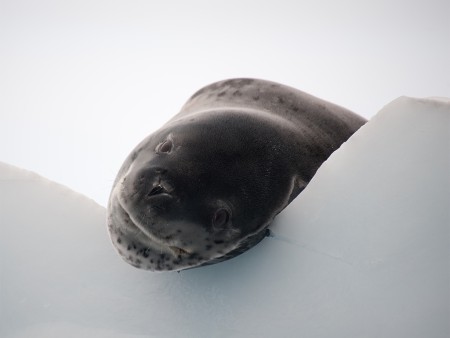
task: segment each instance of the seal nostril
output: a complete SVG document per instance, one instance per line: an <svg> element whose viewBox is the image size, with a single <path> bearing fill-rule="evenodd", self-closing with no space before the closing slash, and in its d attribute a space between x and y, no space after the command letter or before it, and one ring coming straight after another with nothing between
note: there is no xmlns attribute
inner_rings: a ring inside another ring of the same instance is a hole
<svg viewBox="0 0 450 338"><path fill-rule="evenodd" d="M156 185L158 186L153 187L149 194L148 195L148 196L152 196L160 194L166 192L166 190L160 185Z"/></svg>

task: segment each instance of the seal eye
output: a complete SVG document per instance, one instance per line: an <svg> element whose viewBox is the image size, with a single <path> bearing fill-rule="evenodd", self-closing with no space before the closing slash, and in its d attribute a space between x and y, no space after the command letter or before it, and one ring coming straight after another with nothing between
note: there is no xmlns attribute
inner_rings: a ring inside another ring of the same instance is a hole
<svg viewBox="0 0 450 338"><path fill-rule="evenodd" d="M169 153L171 152L173 147L173 143L172 141L168 139L163 142L159 144L156 150L159 153Z"/></svg>
<svg viewBox="0 0 450 338"><path fill-rule="evenodd" d="M213 226L217 228L223 227L227 222L228 224L229 216L229 212L225 209L218 209L214 214L212 221L213 222Z"/></svg>

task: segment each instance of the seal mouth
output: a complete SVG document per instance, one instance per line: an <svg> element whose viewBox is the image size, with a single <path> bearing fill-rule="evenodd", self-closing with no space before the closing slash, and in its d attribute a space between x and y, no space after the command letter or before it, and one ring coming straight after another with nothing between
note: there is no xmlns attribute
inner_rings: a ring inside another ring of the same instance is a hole
<svg viewBox="0 0 450 338"><path fill-rule="evenodd" d="M175 257L182 256L188 256L192 254L191 252L176 245L172 245L176 243L167 242L154 235L147 230L141 226L133 218L123 205L119 198L116 198L117 205L121 210L122 214L124 218L123 226L128 228L132 232L134 237L140 236L140 234L144 235L147 241L146 245L152 247L156 246L163 250L172 253Z"/></svg>
<svg viewBox="0 0 450 338"><path fill-rule="evenodd" d="M191 254L191 253L179 247L173 246L169 246L169 247L175 255L176 256L187 256Z"/></svg>
<svg viewBox="0 0 450 338"><path fill-rule="evenodd" d="M123 226L128 228L132 230L138 231L143 234L150 240L160 245L163 245L156 237L149 233L146 229L139 225L139 223L135 221L128 211L124 206L120 199L121 198L117 198L117 206L121 209L122 213L126 219L123 223Z"/></svg>

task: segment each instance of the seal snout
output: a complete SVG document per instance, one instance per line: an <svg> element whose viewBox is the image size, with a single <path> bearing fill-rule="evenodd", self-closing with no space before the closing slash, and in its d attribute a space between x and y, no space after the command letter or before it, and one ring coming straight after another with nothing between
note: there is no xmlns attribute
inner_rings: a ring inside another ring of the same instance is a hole
<svg viewBox="0 0 450 338"><path fill-rule="evenodd" d="M137 168L127 174L122 181L122 184L125 194L137 200L157 198L159 196L170 196L174 189L168 178L168 170L160 167L146 166L147 167Z"/></svg>

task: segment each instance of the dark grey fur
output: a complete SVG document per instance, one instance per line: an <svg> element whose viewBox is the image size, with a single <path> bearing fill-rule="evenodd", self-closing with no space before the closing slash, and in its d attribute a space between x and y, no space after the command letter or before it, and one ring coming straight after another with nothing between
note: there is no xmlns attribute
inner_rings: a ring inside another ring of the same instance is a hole
<svg viewBox="0 0 450 338"><path fill-rule="evenodd" d="M179 270L219 262L239 255L263 239L267 228L275 216L293 200L306 186L322 163L366 121L359 116L345 109L284 85L256 79L232 79L211 84L196 92L178 113L160 129L143 140L126 159L116 178L108 206L108 225L113 243L120 255L129 263L137 267L156 271Z"/></svg>

